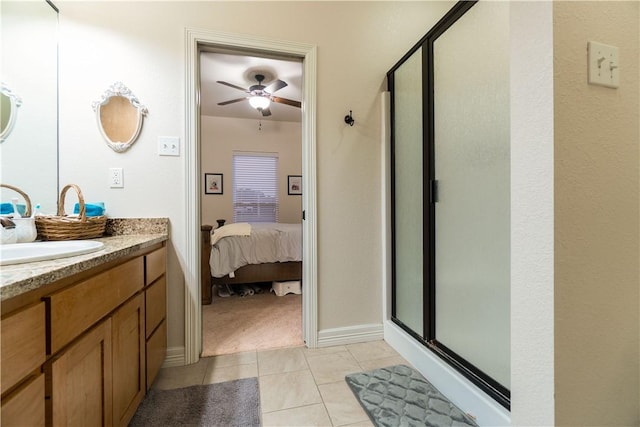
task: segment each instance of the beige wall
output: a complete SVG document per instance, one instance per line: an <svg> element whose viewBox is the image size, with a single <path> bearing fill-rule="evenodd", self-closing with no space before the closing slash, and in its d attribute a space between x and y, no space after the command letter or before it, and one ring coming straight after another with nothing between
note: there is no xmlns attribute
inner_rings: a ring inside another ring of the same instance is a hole
<svg viewBox="0 0 640 427"><path fill-rule="evenodd" d="M640 425L639 281L639 115L639 2L554 2L555 143L555 388L557 425ZM591 40L620 47L620 88L612 89L587 84L586 47Z"/></svg>
<svg viewBox="0 0 640 427"><path fill-rule="evenodd" d="M287 175L301 175L302 162L301 123L291 122L263 121L259 129L258 120L202 116L201 121L201 169L203 173L223 173L223 195L202 195L201 216L203 223L216 226L215 219L224 218L229 223L233 221L233 177L232 158L234 151L278 153L279 223L300 223L302 207L300 195L288 195Z"/></svg>
<svg viewBox="0 0 640 427"><path fill-rule="evenodd" d="M452 6L453 2L83 2L56 0L60 12L60 183L74 182L80 185L86 198L105 201L110 217L167 216L172 221L168 279L168 343L171 351L184 347L184 276L189 273L184 263L187 244L185 233L185 158L157 156L157 136L180 136L184 143L185 125L185 27L200 28L317 45L317 146L318 306L318 330L335 329L382 323L381 306L380 142L381 138L380 91L385 88L386 73L423 34ZM139 140L124 154L114 153L102 142L91 105L116 80L122 80L149 109ZM124 189L110 189L106 182L109 167L122 167L124 171ZM353 111L356 125L349 127L342 119L349 110Z"/></svg>

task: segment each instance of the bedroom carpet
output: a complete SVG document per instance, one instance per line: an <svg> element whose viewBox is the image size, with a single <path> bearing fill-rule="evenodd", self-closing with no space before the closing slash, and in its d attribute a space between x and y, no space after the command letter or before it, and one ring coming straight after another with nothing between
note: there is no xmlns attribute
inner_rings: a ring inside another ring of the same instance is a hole
<svg viewBox="0 0 640 427"><path fill-rule="evenodd" d="M193 386L169 390L151 389L137 410L129 425L131 427L161 426L166 427L191 426L234 426L243 427L260 426L260 404L258 379L254 377L214 384Z"/></svg>
<svg viewBox="0 0 640 427"><path fill-rule="evenodd" d="M203 346L202 357L229 354L247 351L271 349L300 346L304 344L302 337L302 295L289 294L278 297L274 293L266 292L243 297L233 296L222 298L215 295L212 304L202 306L202 316Z"/></svg>

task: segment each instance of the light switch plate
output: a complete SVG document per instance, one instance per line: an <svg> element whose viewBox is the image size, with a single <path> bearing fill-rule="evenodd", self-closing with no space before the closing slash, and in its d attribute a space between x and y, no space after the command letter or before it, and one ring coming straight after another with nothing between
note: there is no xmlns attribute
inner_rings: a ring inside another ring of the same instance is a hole
<svg viewBox="0 0 640 427"><path fill-rule="evenodd" d="M606 45L598 42L588 41L588 80L589 84L599 85L612 88L618 88L620 76L619 61L619 47Z"/></svg>
<svg viewBox="0 0 640 427"><path fill-rule="evenodd" d="M158 155L165 156L180 156L180 137L175 137L159 136L158 139Z"/></svg>

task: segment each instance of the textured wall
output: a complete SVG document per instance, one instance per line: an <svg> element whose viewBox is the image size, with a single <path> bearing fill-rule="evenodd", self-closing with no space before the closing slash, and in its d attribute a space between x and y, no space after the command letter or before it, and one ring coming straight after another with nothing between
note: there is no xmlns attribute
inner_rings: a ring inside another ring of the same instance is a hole
<svg viewBox="0 0 640 427"><path fill-rule="evenodd" d="M233 219L233 173L232 160L234 150L246 152L261 152L278 153L279 223L300 223L302 207L300 196L288 195L287 175L301 175L302 146L301 141L301 124L296 122L263 121L259 131L258 120L202 116L201 121L201 172L206 173L223 173L223 195L202 195L201 200L201 217L204 224L216 226L215 219L225 218L229 224Z"/></svg>
<svg viewBox="0 0 640 427"><path fill-rule="evenodd" d="M639 355L639 194L639 21L639 2L554 2L555 144L555 383L556 425L636 425L640 424ZM620 47L621 88L613 89L587 84L587 43L591 40Z"/></svg>
<svg viewBox="0 0 640 427"><path fill-rule="evenodd" d="M553 258L554 243L553 216L553 64L552 2L511 2L511 252L511 423L515 426L554 426L554 351L553 328L554 322L553 303L554 281Z"/></svg>

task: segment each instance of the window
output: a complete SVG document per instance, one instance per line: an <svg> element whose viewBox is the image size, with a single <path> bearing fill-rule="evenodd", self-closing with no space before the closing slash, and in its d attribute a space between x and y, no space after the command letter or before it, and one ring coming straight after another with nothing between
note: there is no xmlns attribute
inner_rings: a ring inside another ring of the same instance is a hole
<svg viewBox="0 0 640 427"><path fill-rule="evenodd" d="M278 168L278 158L276 153L233 153L233 200L234 222L278 222L278 190L277 186Z"/></svg>

